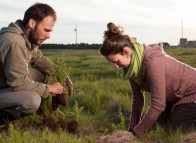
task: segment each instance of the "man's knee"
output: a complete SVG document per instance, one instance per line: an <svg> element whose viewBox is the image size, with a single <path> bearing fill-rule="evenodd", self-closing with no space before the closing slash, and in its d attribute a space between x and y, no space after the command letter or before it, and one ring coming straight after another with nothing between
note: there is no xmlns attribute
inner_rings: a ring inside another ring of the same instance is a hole
<svg viewBox="0 0 196 143"><path fill-rule="evenodd" d="M33 96L31 102L32 100L32 104L33 110L34 108L36 112L40 106L41 102L41 98L40 95L36 94L36 96Z"/></svg>
<svg viewBox="0 0 196 143"><path fill-rule="evenodd" d="M23 111L24 114L32 114L36 112L40 106L41 102L41 98L39 94L31 92L33 93L27 97L29 97L27 104L26 103L23 107L24 110Z"/></svg>

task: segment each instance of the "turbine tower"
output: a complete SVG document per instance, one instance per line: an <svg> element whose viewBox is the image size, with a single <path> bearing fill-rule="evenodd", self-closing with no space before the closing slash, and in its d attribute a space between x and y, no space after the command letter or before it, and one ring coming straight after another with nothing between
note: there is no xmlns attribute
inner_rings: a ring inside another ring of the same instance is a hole
<svg viewBox="0 0 196 143"><path fill-rule="evenodd" d="M77 40L77 30L78 32L77 28L77 24L76 27L74 30L76 34L76 49L78 47Z"/></svg>

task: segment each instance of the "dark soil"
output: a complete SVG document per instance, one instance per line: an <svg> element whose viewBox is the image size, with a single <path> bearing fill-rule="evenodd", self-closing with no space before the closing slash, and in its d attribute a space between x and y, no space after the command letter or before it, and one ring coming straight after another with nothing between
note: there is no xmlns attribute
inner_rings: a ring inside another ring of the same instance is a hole
<svg viewBox="0 0 196 143"><path fill-rule="evenodd" d="M62 118L58 118L58 119L50 117L47 117L43 118L41 122L36 124L36 127L40 129L43 129L44 127L48 127L50 130L56 132L60 127L62 130L66 130L70 133L75 134L77 130L78 122L76 120L72 120L68 122L67 122Z"/></svg>

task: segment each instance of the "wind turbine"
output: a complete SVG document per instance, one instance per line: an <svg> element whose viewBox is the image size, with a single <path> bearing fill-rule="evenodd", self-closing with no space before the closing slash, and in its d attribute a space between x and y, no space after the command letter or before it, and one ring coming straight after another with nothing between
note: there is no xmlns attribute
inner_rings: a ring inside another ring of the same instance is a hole
<svg viewBox="0 0 196 143"><path fill-rule="evenodd" d="M78 32L77 28L77 24L76 27L74 30L76 34L76 49L78 47L77 40L77 30Z"/></svg>

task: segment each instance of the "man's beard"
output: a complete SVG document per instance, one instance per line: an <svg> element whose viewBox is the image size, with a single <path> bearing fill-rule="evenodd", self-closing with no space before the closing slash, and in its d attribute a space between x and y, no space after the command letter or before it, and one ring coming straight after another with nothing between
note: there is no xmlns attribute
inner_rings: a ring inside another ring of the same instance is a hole
<svg viewBox="0 0 196 143"><path fill-rule="evenodd" d="M29 33L29 39L30 43L36 45L36 46L40 46L42 44L40 43L39 42L39 35L37 31L37 27L36 25L34 30L33 28Z"/></svg>

